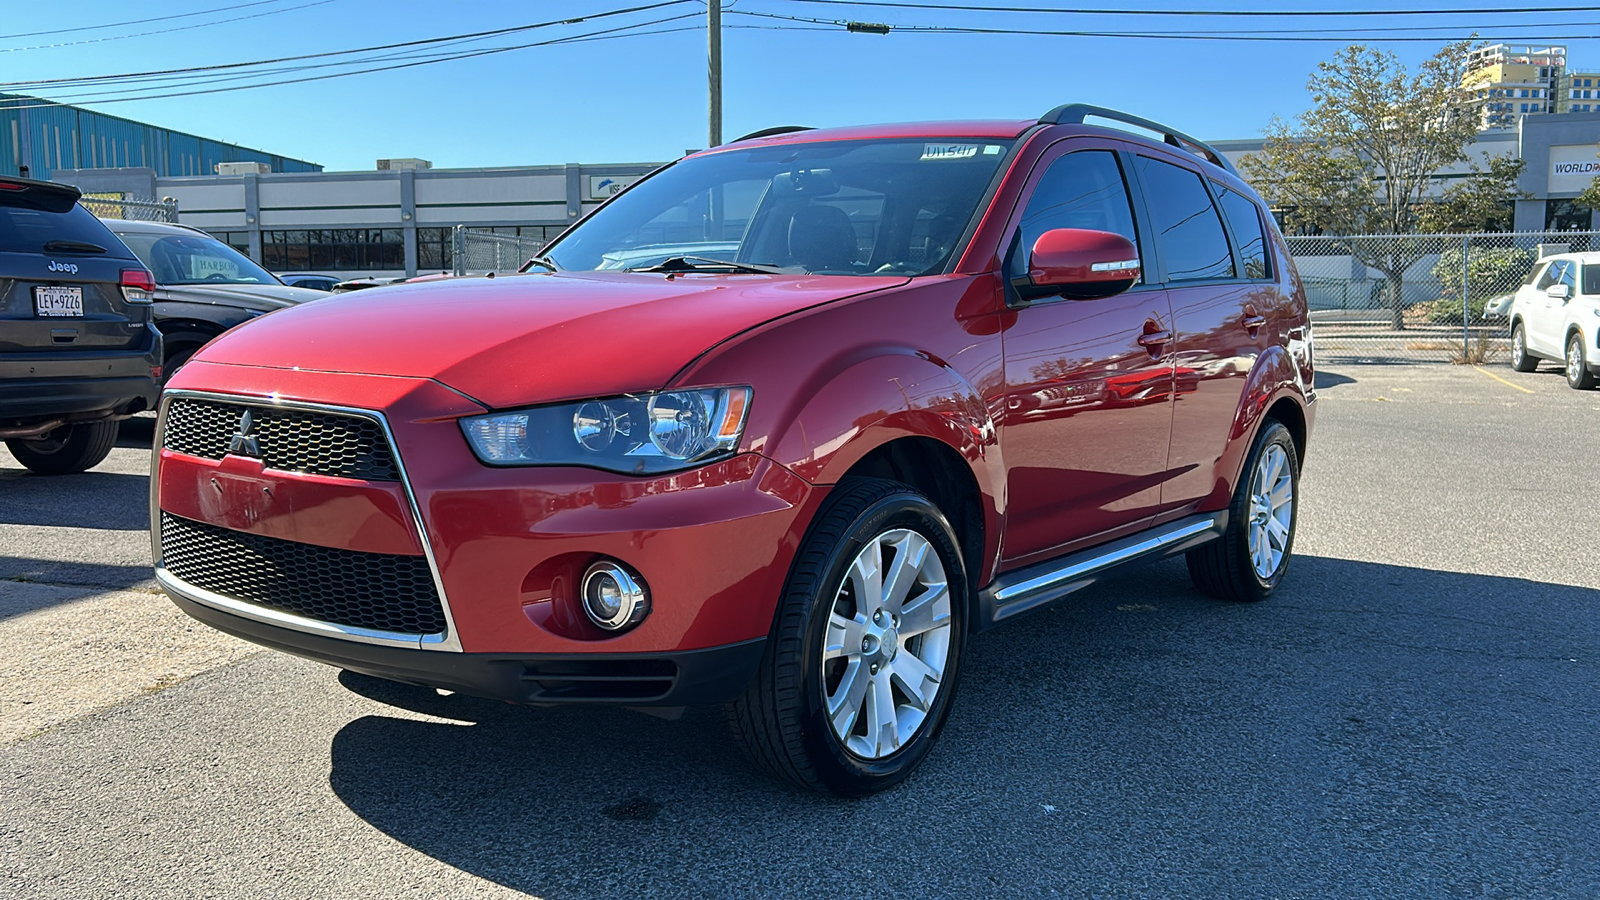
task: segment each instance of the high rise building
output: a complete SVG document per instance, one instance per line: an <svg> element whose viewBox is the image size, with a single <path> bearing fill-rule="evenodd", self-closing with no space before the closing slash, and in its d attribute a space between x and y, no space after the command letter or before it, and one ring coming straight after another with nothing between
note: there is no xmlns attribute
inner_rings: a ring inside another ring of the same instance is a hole
<svg viewBox="0 0 1600 900"><path fill-rule="evenodd" d="M1461 84L1480 106L1480 129L1513 127L1518 118L1524 115L1567 111L1564 107L1563 87L1566 81L1566 46L1527 46L1496 44L1471 52Z"/></svg>
<svg viewBox="0 0 1600 900"><path fill-rule="evenodd" d="M1590 70L1569 70L1562 80L1556 107L1556 112L1600 112L1600 71Z"/></svg>

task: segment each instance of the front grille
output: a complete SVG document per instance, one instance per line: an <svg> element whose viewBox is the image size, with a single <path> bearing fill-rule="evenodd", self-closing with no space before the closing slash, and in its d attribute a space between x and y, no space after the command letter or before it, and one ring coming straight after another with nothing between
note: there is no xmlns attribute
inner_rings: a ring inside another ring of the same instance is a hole
<svg viewBox="0 0 1600 900"><path fill-rule="evenodd" d="M425 557L341 550L225 529L161 512L161 561L166 569L189 584L235 600L336 625L415 635L444 633L446 626L443 610Z"/></svg>
<svg viewBox="0 0 1600 900"><path fill-rule="evenodd" d="M172 400L166 414L163 446L176 452L209 459L220 459L229 452L230 443L241 431L246 411L252 421L245 436L253 438L264 466L275 470L376 481L398 481L398 468L382 428L373 419L345 414L182 398Z"/></svg>

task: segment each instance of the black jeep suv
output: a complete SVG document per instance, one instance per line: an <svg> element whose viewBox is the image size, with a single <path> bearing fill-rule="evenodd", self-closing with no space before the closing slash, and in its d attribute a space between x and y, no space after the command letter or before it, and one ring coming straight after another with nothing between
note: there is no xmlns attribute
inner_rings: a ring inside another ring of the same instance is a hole
<svg viewBox="0 0 1600 900"><path fill-rule="evenodd" d="M0 176L0 437L17 460L35 472L54 475L85 471L105 459L114 444L120 419L154 406L158 397L163 344L152 317L153 277L128 248L89 211L78 204L80 192L72 186Z"/></svg>

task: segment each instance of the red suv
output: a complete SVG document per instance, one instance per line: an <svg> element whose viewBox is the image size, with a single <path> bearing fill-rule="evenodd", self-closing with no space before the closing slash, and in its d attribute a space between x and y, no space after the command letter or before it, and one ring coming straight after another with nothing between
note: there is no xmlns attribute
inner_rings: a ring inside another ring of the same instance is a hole
<svg viewBox="0 0 1600 900"><path fill-rule="evenodd" d="M162 398L152 495L156 576L175 602L194 617L245 639L369 675L521 703L670 707L728 701L736 734L764 767L813 789L858 796L899 782L926 756L950 710L967 636L1071 593L1126 562L1185 553L1196 585L1217 597L1257 601L1279 585L1293 545L1299 465L1313 418L1312 361L1305 299L1284 243L1259 198L1212 148L1168 128L1108 110L1067 105L1038 120L769 131L682 159L625 190L556 240L524 275L443 282L346 295L265 315L209 344L174 379ZM1161 134L1165 143L1083 121L1093 115Z"/></svg>

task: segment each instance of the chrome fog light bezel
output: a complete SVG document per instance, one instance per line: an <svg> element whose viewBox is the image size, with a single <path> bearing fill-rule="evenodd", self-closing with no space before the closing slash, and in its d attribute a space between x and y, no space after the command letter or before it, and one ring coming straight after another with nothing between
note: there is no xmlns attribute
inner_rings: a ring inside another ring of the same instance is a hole
<svg viewBox="0 0 1600 900"><path fill-rule="evenodd" d="M585 614L592 623L604 630L615 632L631 628L643 621L650 611L649 593L641 578L635 573L615 561L606 559L591 564L585 572L580 583L580 603ZM619 601L617 611L608 614L605 608L599 605L600 592L603 588L603 579L610 579L616 586Z"/></svg>

